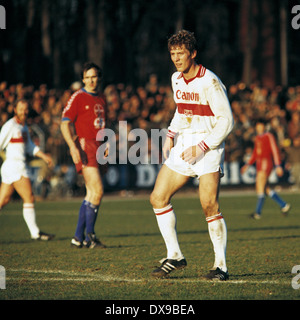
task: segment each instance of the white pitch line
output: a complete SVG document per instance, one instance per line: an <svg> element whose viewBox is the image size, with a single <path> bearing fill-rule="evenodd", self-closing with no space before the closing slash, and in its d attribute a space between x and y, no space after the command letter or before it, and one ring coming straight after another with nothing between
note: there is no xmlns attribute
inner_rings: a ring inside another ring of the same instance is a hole
<svg viewBox="0 0 300 320"><path fill-rule="evenodd" d="M262 284L285 285L277 281L273 281L243 280L232 280L213 282L209 282L209 280L201 279L190 280L182 279L149 279L145 280L131 279L115 279L113 278L109 279L101 278L103 279L97 278L46 278L40 279L30 278L26 278L26 281L37 282L129 282L127 283L134 282L134 283L141 282L153 282L162 281L169 282L175 283L173 282L184 283L214 283L237 284ZM19 278L7 277L6 280L11 281L15 281L22 280Z"/></svg>
<svg viewBox="0 0 300 320"><path fill-rule="evenodd" d="M133 279L121 278L109 276L99 275L95 275L95 273L92 277L90 273L81 273L68 271L58 270L38 270L16 269L8 269L7 272L19 272L35 274L39 273L46 274L58 274L65 275L70 277L71 276L73 278L52 278L40 279L40 281L52 281L52 279L56 279L56 281L63 281L67 279L69 279L65 281L99 281L110 282L114 281L119 282L138 282L143 280ZM81 277L82 280L77 280L79 279L75 277ZM32 278L33 279L30 279L34 281L38 279ZM15 278L10 278L13 279L17 279ZM7 279L9 279L8 276ZM26 280L28 280L27 277Z"/></svg>
<svg viewBox="0 0 300 320"><path fill-rule="evenodd" d="M54 277L38 279L34 278L30 278L26 277L26 281L55 282L53 281L88 282L147 282L151 282L164 281L169 282L192 283L209 283L209 281L204 279L181 279L177 278L161 279L138 279L122 278L110 276L100 275L92 275L92 277L90 273L82 273L74 272L59 270L38 270L16 269L9 269L8 272L20 272L32 274L36 274L40 273L45 274L59 274L68 276L66 277ZM244 284L271 284L282 285L286 283L276 280L226 280L228 281L212 282L210 283ZM23 277L6 277L6 280L13 281L19 280Z"/></svg>

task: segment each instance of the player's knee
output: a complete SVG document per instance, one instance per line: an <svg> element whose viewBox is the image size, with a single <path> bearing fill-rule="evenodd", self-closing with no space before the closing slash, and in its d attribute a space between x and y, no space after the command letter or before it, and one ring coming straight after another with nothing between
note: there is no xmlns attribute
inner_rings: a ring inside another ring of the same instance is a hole
<svg viewBox="0 0 300 320"><path fill-rule="evenodd" d="M206 217L208 216L212 216L217 214L219 210L219 206L217 202L216 201L208 200L202 202L202 208Z"/></svg>
<svg viewBox="0 0 300 320"><path fill-rule="evenodd" d="M87 190L87 200L94 204L97 204L101 202L104 193L102 188L101 187L97 187L89 190Z"/></svg>
<svg viewBox="0 0 300 320"><path fill-rule="evenodd" d="M102 199L104 194L103 190L99 190L96 195L97 201L96 202L100 203Z"/></svg>
<svg viewBox="0 0 300 320"><path fill-rule="evenodd" d="M150 196L150 202L153 208L163 208L169 204L169 199L166 199L159 194L153 191Z"/></svg>
<svg viewBox="0 0 300 320"><path fill-rule="evenodd" d="M2 208L8 204L10 200L10 196L6 196L0 199L0 208Z"/></svg>

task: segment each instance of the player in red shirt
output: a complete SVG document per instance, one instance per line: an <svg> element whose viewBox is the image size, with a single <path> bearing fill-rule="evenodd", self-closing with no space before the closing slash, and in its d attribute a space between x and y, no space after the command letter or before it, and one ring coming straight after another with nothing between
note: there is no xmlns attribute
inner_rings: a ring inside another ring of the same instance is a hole
<svg viewBox="0 0 300 320"><path fill-rule="evenodd" d="M83 67L82 80L84 84L83 88L75 92L70 98L66 105L62 115L61 130L65 140L69 147L72 158L78 173L83 175L86 187L86 196L80 208L76 232L70 244L79 248L83 246L91 248L98 247L103 248L106 246L96 237L94 229L99 207L103 194L103 186L101 176L99 163L97 162L96 153L100 143L95 137L100 130L105 128L106 104L105 96L99 92L99 85L102 75L102 71L99 66L93 63L86 63ZM75 127L76 135L74 136L70 125L72 122ZM106 156L109 154L107 150Z"/></svg>
<svg viewBox="0 0 300 320"><path fill-rule="evenodd" d="M286 215L290 209L290 204L286 203L277 193L268 186L268 179L275 164L275 168L277 176L280 177L283 175L283 170L281 166L280 153L274 136L269 132L265 132L265 119L258 119L256 123L256 129L257 135L255 138L254 149L252 154L247 164L244 165L241 169L242 174L247 170L250 165L256 164L256 191L258 199L257 198L256 212L250 216L256 219L261 219L261 213L265 198L265 193L280 206L282 214Z"/></svg>

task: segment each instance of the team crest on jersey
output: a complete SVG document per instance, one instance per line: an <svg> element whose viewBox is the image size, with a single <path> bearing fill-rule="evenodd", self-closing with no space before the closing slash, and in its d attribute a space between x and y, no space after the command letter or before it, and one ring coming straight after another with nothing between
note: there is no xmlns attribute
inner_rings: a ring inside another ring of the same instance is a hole
<svg viewBox="0 0 300 320"><path fill-rule="evenodd" d="M100 104L96 104L94 107L94 111L96 116L99 117L103 117L104 111L104 109L102 105Z"/></svg>
<svg viewBox="0 0 300 320"><path fill-rule="evenodd" d="M192 117L193 115L193 111L188 109L184 109L184 115L187 117Z"/></svg>
<svg viewBox="0 0 300 320"><path fill-rule="evenodd" d="M102 105L100 104L96 104L94 107L94 112L96 116L96 118L94 122L94 125L97 130L102 129L104 125L104 109Z"/></svg>
<svg viewBox="0 0 300 320"><path fill-rule="evenodd" d="M193 115L193 111L188 109L184 109L184 114L186 117L186 121L187 119L188 123L191 123Z"/></svg>

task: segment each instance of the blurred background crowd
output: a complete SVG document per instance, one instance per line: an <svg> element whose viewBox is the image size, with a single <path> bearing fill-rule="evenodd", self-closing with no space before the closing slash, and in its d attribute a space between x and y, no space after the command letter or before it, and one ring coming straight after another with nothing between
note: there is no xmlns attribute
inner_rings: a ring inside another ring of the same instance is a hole
<svg viewBox="0 0 300 320"><path fill-rule="evenodd" d="M167 128L176 108L173 100L170 80L173 65L167 51L167 38L181 29L194 31L198 44L198 62L219 75L227 88L235 120L234 130L227 139L226 150L226 162L235 166L235 175L239 175L238 168L249 156L253 147L255 117L265 117L268 122L267 129L274 134L280 147L285 173L284 183L299 189L300 164L299 135L300 89L299 23L298 0L173 0L171 6L169 1L155 0L150 1L130 0L68 0L64 1L36 0L1 0L1 7L5 9L6 27L0 31L0 128L13 114L13 105L16 100L24 97L30 101L31 107L29 123L34 141L46 152L52 155L56 165L54 170L48 171L42 162L36 159L29 159L36 193L46 196L50 193L56 195L75 194L82 191L84 187L80 176L76 175L69 151L60 132L61 113L68 99L74 91L79 89L81 84L76 82L69 86L76 79L80 79L81 66L86 61L92 61L103 67L104 81L102 89L106 95L108 104L108 116L107 127L112 129L118 138L120 121L127 121L128 139L133 128L141 128L148 132L152 129ZM113 180L118 187L123 181L125 187L132 186L132 180L138 181L134 172L139 166L130 165L110 167L106 176ZM111 171L119 174L118 181ZM148 139L148 153L152 151Z"/></svg>
<svg viewBox="0 0 300 320"><path fill-rule="evenodd" d="M245 162L252 152L255 131L254 120L260 116L267 120L267 130L274 133L281 151L282 159L285 169L291 172L290 182L294 188L300 188L300 86L284 88L279 86L271 90L254 83L248 87L241 82L228 87L228 96L232 107L235 123L234 129L227 139L225 161L229 162L236 161L241 164ZM60 131L60 124L62 111L67 101L74 91L78 90L82 85L78 82L73 83L68 90L50 89L44 83L37 88L33 86L26 86L21 83L10 85L4 81L0 83L0 131L3 124L13 116L14 103L21 98L26 98L30 102L31 108L28 121L34 142L53 157L56 167L52 170L47 169L41 162L35 164L32 158L32 166L42 167L38 176L39 193L44 197L48 196L49 190L57 190L57 194L62 192L59 187L64 183L65 193L76 194L76 190L80 190L80 178L76 175L69 151ZM135 128L144 129L150 137L150 130L167 128L172 118L176 108L171 87L160 85L156 75L152 74L145 85L136 88L122 84L111 84L103 88L108 103L107 126L113 130L118 138L119 121L127 121L127 128L128 132ZM3 160L5 155L2 150L1 155Z"/></svg>

